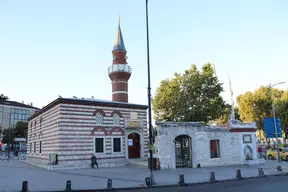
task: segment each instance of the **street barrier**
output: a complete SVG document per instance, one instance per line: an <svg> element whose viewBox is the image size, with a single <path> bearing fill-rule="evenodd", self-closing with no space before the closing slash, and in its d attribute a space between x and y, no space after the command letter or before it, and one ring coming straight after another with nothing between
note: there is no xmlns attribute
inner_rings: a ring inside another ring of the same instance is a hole
<svg viewBox="0 0 288 192"><path fill-rule="evenodd" d="M187 186L187 184L185 182L184 175L182 174L180 174L179 177L178 185L183 186Z"/></svg>
<svg viewBox="0 0 288 192"><path fill-rule="evenodd" d="M112 191L116 190L119 191L131 189L144 189L148 187L155 187L159 188L163 187L180 186L184 186L193 185L193 183L189 184L185 182L185 179L184 174L179 174L179 179L177 184L163 185L155 185L151 186L150 177L145 177L145 184L137 187L125 188L113 188L112 181L110 177L107 181L107 187L104 189L81 190L72 190L72 187L71 180L67 180L66 183L66 188L58 191L59 192L86 192L103 191L107 192L108 191ZM210 172L209 181L201 183L194 183L197 184L207 184L215 182L220 182L218 181L217 181L215 176L215 172ZM28 181L23 181L22 183L22 187L21 192L27 192L29 191L28 186ZM244 179L242 176L241 171L240 169L236 169L236 179L239 180ZM264 172L263 168L258 168L258 178L261 177L269 177L264 174ZM281 166L277 166L277 168L278 172L282 172L282 168ZM281 174L284 176L288 176L288 174ZM236 180L234 179L227 180L230 181ZM277 176L280 174L276 174L273 176ZM252 177L250 178L254 178L256 177ZM224 181L222 182L226 182L228 181Z"/></svg>
<svg viewBox="0 0 288 192"><path fill-rule="evenodd" d="M258 168L258 174L260 177L264 177L264 170L262 168Z"/></svg>
<svg viewBox="0 0 288 192"><path fill-rule="evenodd" d="M145 183L147 187L150 187L151 185L150 178L148 177L145 178Z"/></svg>
<svg viewBox="0 0 288 192"><path fill-rule="evenodd" d="M112 189L112 179L108 179L107 182L107 189Z"/></svg>
<svg viewBox="0 0 288 192"><path fill-rule="evenodd" d="M21 192L28 192L28 181L23 181L22 185L22 189Z"/></svg>
<svg viewBox="0 0 288 192"><path fill-rule="evenodd" d="M215 177L215 173L214 172L210 172L210 182L216 182Z"/></svg>
<svg viewBox="0 0 288 192"><path fill-rule="evenodd" d="M65 192L71 192L72 191L71 184L71 180L67 180L66 185L66 187Z"/></svg>
<svg viewBox="0 0 288 192"><path fill-rule="evenodd" d="M239 179L243 179L243 178L241 174L241 170L239 169L237 169L236 172L236 178Z"/></svg>

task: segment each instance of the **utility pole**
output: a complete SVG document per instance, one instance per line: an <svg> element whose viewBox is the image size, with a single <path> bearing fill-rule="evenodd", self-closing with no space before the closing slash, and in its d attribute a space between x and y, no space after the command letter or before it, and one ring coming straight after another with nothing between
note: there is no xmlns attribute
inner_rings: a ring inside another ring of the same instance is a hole
<svg viewBox="0 0 288 192"><path fill-rule="evenodd" d="M148 95L148 110L149 136L149 144L150 162L150 185L155 185L154 177L153 172L153 137L152 133L153 133L152 129L153 129L152 124L152 120L151 101L151 90L150 71L150 65L149 40L149 30L148 11L148 0L146 0L146 26L147 44L147 62L148 80L148 89L147 87Z"/></svg>
<svg viewBox="0 0 288 192"><path fill-rule="evenodd" d="M278 162L281 162L282 159L281 159L279 147L278 133L276 119L275 111L274 107L274 103L272 91L272 88L277 85L286 83L285 81L283 82L277 83L273 85L270 82L269 86L270 90L270 95L272 103L272 110L274 122L274 126L276 137L277 157Z"/></svg>

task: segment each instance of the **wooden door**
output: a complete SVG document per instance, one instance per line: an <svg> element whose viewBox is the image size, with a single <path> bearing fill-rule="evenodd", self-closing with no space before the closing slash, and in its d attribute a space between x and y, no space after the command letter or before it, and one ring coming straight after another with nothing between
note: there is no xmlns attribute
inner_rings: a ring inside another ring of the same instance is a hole
<svg viewBox="0 0 288 192"><path fill-rule="evenodd" d="M140 135L136 133L132 133L128 135L128 157L131 158L140 158ZM130 143L129 141L130 139ZM132 140L132 144L131 142Z"/></svg>

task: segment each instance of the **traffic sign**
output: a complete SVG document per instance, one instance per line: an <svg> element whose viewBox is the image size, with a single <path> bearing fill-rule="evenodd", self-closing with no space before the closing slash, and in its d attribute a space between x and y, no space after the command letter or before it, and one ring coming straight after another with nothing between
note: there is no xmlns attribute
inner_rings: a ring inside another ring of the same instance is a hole
<svg viewBox="0 0 288 192"><path fill-rule="evenodd" d="M276 138L276 132L274 122L274 118L264 118L264 129L266 134L266 138ZM280 118L275 118L276 120L276 126L278 134L278 137L282 137L282 133L281 124Z"/></svg>

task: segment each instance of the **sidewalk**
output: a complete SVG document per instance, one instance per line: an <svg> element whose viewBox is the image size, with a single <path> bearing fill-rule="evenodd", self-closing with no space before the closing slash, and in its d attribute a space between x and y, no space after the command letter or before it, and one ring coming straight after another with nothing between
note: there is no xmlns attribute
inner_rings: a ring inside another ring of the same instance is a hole
<svg viewBox="0 0 288 192"><path fill-rule="evenodd" d="M72 170L50 171L30 165L22 161L8 161L4 162L0 162L0 191L19 191L24 180L28 181L29 190L33 191L54 190L65 190L66 180L71 180L72 185L72 189L99 189L107 187L107 179L111 177L113 184L113 188L134 187L144 184L145 177L149 176L149 170L145 168L135 167L130 166L125 167L94 169L82 169ZM243 177L251 177L258 176L258 168L263 168L265 175L277 174L277 162L273 161L267 161L265 165L245 167L245 166L218 167L206 168L183 169L156 171L154 172L156 183L159 185L172 184L177 184L178 180L179 174L184 174L185 178L185 182L190 183L205 182L209 180L210 172L215 172L216 180L223 180L236 178L236 169L240 169ZM283 172L288 172L288 162L281 162L280 164L283 168Z"/></svg>

